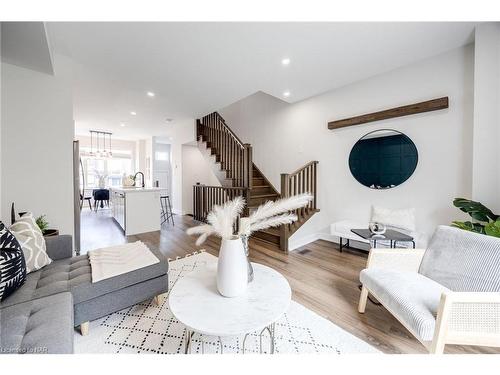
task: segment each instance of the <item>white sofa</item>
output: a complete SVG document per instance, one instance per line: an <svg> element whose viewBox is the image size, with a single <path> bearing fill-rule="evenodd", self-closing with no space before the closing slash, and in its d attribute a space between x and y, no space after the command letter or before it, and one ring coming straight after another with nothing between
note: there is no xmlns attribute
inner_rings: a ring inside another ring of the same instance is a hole
<svg viewBox="0 0 500 375"><path fill-rule="evenodd" d="M360 280L363 286L358 308L360 313L364 313L368 295L371 294L411 332L431 353L442 353L446 344L478 345L500 347L500 239L446 226L439 226L426 249L371 249L366 268L360 272Z"/></svg>

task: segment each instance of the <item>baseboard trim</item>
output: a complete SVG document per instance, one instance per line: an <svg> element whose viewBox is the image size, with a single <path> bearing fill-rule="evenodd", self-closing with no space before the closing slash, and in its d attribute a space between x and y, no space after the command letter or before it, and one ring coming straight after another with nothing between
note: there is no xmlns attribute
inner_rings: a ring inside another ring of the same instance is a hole
<svg viewBox="0 0 500 375"><path fill-rule="evenodd" d="M300 248L318 240L322 240L334 243L335 244L339 244L339 237L332 235L328 233L321 232L319 233L314 233L304 237L302 237L296 240L291 240L289 243L289 251L294 251ZM367 250L356 246L352 246L355 244L351 244L351 247L358 250L365 251Z"/></svg>
<svg viewBox="0 0 500 375"><path fill-rule="evenodd" d="M295 240L293 240L293 239L289 241L289 251L293 251L301 247L320 239L320 233L314 233L309 235L308 235Z"/></svg>

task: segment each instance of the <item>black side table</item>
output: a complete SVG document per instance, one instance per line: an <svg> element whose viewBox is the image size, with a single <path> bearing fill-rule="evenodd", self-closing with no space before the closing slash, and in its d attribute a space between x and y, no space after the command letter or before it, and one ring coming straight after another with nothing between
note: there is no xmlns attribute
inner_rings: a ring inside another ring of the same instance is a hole
<svg viewBox="0 0 500 375"><path fill-rule="evenodd" d="M377 241L390 241L390 248L396 248L397 242L411 242L415 249L415 243L414 238L410 236L392 229L387 229L385 233L381 235L376 235L371 233L369 229L351 229L351 231L364 239L368 240L372 243L374 248L378 247L377 246Z"/></svg>

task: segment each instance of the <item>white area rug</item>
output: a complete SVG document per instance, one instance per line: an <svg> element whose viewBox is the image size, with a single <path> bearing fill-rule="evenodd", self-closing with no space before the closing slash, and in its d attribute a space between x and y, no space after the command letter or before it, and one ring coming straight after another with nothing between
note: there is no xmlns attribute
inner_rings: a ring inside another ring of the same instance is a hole
<svg viewBox="0 0 500 375"><path fill-rule="evenodd" d="M183 353L185 328L173 316L169 310L167 299L159 308L149 300L90 323L90 332L86 337L75 332L75 353L147 353L170 354ZM338 354L361 353L380 353L378 350L296 302L292 301L289 309L275 325L276 334L275 353L334 353ZM170 289L180 277L198 267L202 267L211 262L216 262L217 258L207 253L201 253L170 262L169 277ZM192 353L202 353L201 338L204 343L204 353L220 353L220 343L216 337L194 335L191 347ZM242 337L240 338L223 338L223 353L242 353ZM246 344L246 353L259 353L260 349L258 332L248 337ZM269 339L266 335L263 340L264 353L269 351Z"/></svg>

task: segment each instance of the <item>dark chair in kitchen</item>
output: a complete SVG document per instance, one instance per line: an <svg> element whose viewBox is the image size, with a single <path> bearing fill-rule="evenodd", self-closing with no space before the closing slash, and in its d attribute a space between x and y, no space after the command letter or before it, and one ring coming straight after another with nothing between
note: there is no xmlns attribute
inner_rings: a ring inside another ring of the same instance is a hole
<svg viewBox="0 0 500 375"><path fill-rule="evenodd" d="M171 205L171 203L168 195L162 195L161 197L160 195L161 213L161 224L165 223L166 222L168 223L170 219L172 221L172 225L175 225L174 222L172 210Z"/></svg>
<svg viewBox="0 0 500 375"><path fill-rule="evenodd" d="M90 209L92 210L92 208L91 201L92 197L88 196L85 197L81 192L80 195L80 201L81 199L80 205L80 209L81 211L84 205L84 201L87 201Z"/></svg>
<svg viewBox="0 0 500 375"><path fill-rule="evenodd" d="M106 204L109 208L109 190L107 189L95 189L94 191L93 189L94 207L95 211L97 211L99 203L101 208L104 208L104 202L106 202Z"/></svg>

